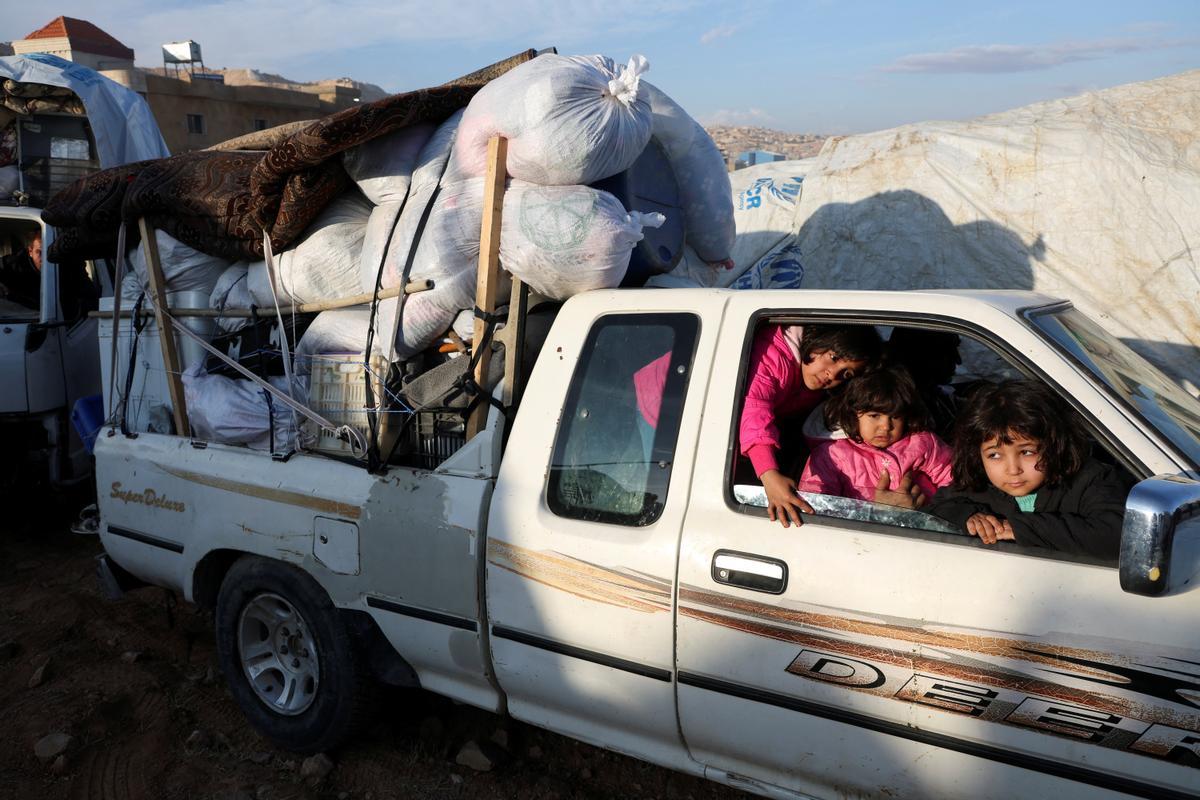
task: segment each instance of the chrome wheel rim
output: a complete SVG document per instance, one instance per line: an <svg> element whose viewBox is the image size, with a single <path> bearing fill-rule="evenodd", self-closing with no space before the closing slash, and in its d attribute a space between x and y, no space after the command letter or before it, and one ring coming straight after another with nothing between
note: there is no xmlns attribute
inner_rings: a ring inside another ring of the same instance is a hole
<svg viewBox="0 0 1200 800"><path fill-rule="evenodd" d="M319 681L318 655L307 624L294 606L284 598L275 594L265 593L256 596L242 609L238 625L238 651L244 675L259 699L275 712L290 716L302 713L309 708L315 699Z"/></svg>

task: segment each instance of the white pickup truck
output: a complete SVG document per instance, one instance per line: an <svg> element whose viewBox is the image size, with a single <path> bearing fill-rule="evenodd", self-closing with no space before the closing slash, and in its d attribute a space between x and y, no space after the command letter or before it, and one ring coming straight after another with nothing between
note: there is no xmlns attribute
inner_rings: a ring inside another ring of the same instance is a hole
<svg viewBox="0 0 1200 800"><path fill-rule="evenodd" d="M358 728L378 681L412 685L675 769L773 797L1196 797L1200 789L1200 404L1066 302L1032 293L620 290L577 295L556 315L511 424L494 409L483 432L433 469L393 466L376 475L353 463L301 452L284 461L244 449L164 435L103 430L96 445L104 578L117 588L139 580L165 586L214 611L219 655L231 692L255 728L281 746L307 753L333 747ZM754 486L736 486L737 428L751 342L759 325L828 322L952 331L962 336L966 365L989 362L991 373L1043 380L1081 413L1097 456L1126 472L1131 484L1118 564L1007 544L989 547L920 512L849 502L844 513L817 513L791 530L769 521ZM669 351L670 368L652 444L639 435L632 373Z"/></svg>

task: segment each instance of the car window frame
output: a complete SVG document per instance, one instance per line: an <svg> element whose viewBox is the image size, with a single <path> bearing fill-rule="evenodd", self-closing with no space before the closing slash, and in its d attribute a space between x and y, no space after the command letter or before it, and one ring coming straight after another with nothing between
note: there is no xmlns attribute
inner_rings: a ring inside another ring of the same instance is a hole
<svg viewBox="0 0 1200 800"><path fill-rule="evenodd" d="M763 324L858 324L876 326L887 325L945 331L967 336L986 346L1016 370L1047 385L1083 419L1091 436L1126 468L1136 482L1152 476L1152 472L1124 444L1114 438L1090 410L1085 407L1058 382L1006 341L982 326L960 318L928 313L908 313L895 311L764 308L751 315L746 328L736 386L738 390L730 420L722 492L726 507L737 513L766 519L768 510L739 503L734 496L734 477L738 455L738 427L754 337ZM1119 563L1059 551L1021 546L1011 542L1003 542L990 546L969 535L956 535L829 516L801 513L802 523L814 523L843 529L938 541L959 546L985 547L996 552L1117 569ZM1051 306L1037 306L1017 310L1018 321L1026 325L1023 315L1029 311Z"/></svg>

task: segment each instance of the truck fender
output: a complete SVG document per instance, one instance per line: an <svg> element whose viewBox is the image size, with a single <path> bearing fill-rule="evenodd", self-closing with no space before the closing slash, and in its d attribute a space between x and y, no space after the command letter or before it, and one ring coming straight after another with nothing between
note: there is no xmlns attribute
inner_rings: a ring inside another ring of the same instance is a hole
<svg viewBox="0 0 1200 800"><path fill-rule="evenodd" d="M420 682L415 670L389 642L369 613L356 609L339 608L339 615L344 625L354 638L361 650L374 677L381 682L392 686L420 688ZM205 554L197 563L192 574L190 598L193 603L209 611L215 609L217 597L226 574L235 562L245 556L264 557L259 554L230 549L218 549Z"/></svg>
<svg viewBox="0 0 1200 800"><path fill-rule="evenodd" d="M369 613L356 609L339 609L343 623L361 648L361 652L366 658L368 667L375 678L385 684L398 687L420 688L419 677L413 668L385 637L375 620Z"/></svg>

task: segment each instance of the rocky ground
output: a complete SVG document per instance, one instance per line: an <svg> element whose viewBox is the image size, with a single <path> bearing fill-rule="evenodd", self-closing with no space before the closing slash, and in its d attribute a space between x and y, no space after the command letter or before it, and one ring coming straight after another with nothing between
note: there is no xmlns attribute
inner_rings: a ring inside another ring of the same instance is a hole
<svg viewBox="0 0 1200 800"><path fill-rule="evenodd" d="M273 748L246 725L217 671L211 618L162 589L143 589L114 602L103 598L94 576L94 556L101 551L97 538L72 535L67 528L79 505L30 495L9 499L8 509L26 509L27 520L0 528L0 794L0 799L141 800L273 800L331 798L350 800L520 798L524 800L628 798L706 800L746 796L705 781L675 773L414 690L386 692L377 724L364 736L338 751L305 759Z"/></svg>

